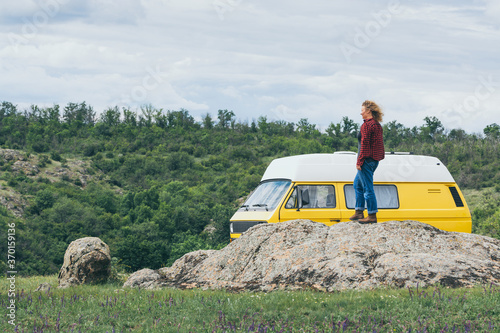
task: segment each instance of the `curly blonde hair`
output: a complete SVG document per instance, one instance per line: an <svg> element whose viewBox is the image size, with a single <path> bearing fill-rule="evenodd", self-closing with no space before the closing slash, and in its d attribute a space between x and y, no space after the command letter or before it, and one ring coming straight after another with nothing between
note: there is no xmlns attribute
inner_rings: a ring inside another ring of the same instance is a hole
<svg viewBox="0 0 500 333"><path fill-rule="evenodd" d="M374 119L378 122L382 122L382 118L384 114L382 111L382 109L374 102L369 100L365 100L362 104L365 108L370 110Z"/></svg>

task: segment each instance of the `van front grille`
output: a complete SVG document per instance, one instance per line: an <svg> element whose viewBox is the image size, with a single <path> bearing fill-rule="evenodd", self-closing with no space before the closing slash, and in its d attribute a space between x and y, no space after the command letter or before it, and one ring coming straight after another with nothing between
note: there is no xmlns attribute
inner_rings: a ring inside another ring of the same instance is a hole
<svg viewBox="0 0 500 333"><path fill-rule="evenodd" d="M231 222L230 229L231 229L231 233L242 233L246 231L252 227L259 224L267 223L268 222L260 221L238 221L234 222Z"/></svg>

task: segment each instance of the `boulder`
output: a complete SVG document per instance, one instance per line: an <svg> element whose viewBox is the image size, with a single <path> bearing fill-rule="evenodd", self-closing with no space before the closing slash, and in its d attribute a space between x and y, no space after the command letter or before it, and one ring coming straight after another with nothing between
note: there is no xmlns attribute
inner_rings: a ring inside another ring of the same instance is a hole
<svg viewBox="0 0 500 333"><path fill-rule="evenodd" d="M160 281L161 277L157 271L150 269L142 269L130 275L126 282L125 281L124 287L138 287L148 289L152 289L158 286L158 282Z"/></svg>
<svg viewBox="0 0 500 333"><path fill-rule="evenodd" d="M273 224L262 224L254 227L220 251L198 251L187 254L175 262L173 266L160 269L152 280L147 281L149 287L164 287L268 291L280 289L312 289L330 292L347 289L369 289L383 286L396 287L439 285L454 287L471 286L478 284L500 283L500 240L478 235L443 231L426 224L415 221L392 221L364 226L356 222L340 223L330 227L307 220L295 220Z"/></svg>
<svg viewBox="0 0 500 333"><path fill-rule="evenodd" d="M65 254L63 266L61 267L58 278L59 282L59 288L64 288L76 285L91 283L98 283L106 281L109 277L111 273L111 259L109 247L100 239L96 237L87 237L73 241L68 247Z"/></svg>

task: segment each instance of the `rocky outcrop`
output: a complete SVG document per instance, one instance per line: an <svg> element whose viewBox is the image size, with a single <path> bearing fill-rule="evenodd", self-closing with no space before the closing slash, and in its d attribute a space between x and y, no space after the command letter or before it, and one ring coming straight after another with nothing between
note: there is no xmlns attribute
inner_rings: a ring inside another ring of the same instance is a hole
<svg viewBox="0 0 500 333"><path fill-rule="evenodd" d="M28 154L24 152L10 149L0 149L0 159L12 163L11 170L15 172L22 172L29 176L33 176L37 175L40 171L37 165L29 162L30 158L32 158L31 154Z"/></svg>
<svg viewBox="0 0 500 333"><path fill-rule="evenodd" d="M42 155L33 154L29 154L25 152L9 149L0 149L0 159L10 164L12 172L22 172L27 176L33 178L40 177L44 177L48 179L52 182L63 180L79 180L82 186L86 186L88 182L92 180L93 177L89 175L89 166L87 162L71 159L65 160L64 165L60 162L50 160L46 155L45 158L48 162L41 164Z"/></svg>
<svg viewBox="0 0 500 333"><path fill-rule="evenodd" d="M96 177L91 175L90 162L72 159L65 160L64 163L51 160L45 155L39 155L11 149L4 149L0 148L0 166L9 167L13 173L22 174L32 179L37 179L42 178L51 182L66 181L71 182L79 186L84 187ZM22 217L29 203L22 194L18 192L5 181L0 180L0 204L17 217Z"/></svg>
<svg viewBox="0 0 500 333"><path fill-rule="evenodd" d="M27 207L27 202L20 193L13 191L5 191L3 186L0 185L0 205L4 206L7 210L11 212L14 216L19 218L23 216L26 205Z"/></svg>
<svg viewBox="0 0 500 333"><path fill-rule="evenodd" d="M451 287L470 286L477 284L500 283L500 240L472 234L446 232L416 221L393 221L370 225L362 225L356 222L340 223L331 227L306 220L297 220L274 224L261 224L251 229L220 251L198 251L187 254L168 268L152 271L146 284L125 282L125 286L132 286L152 288L165 287L268 291L280 289L313 289L331 292L346 289L366 289L384 286L398 287L434 285L438 284Z"/></svg>
<svg viewBox="0 0 500 333"><path fill-rule="evenodd" d="M25 175L32 176L33 176L37 175L40 171L38 167L37 166L25 161L22 161L18 160L11 166L12 171L18 172L22 171Z"/></svg>
<svg viewBox="0 0 500 333"><path fill-rule="evenodd" d="M109 246L96 237L87 237L73 241L68 247L65 254L63 266L61 267L58 278L59 282L59 288L64 288L76 285L91 283L97 283L106 281L109 277L111 272L111 259Z"/></svg>
<svg viewBox="0 0 500 333"><path fill-rule="evenodd" d="M78 180L84 188L92 179L93 177L88 174L88 167L86 163L82 161L78 160L67 160L65 167L55 167L47 168L44 171L45 176L50 180L53 181L64 179L69 180Z"/></svg>
<svg viewBox="0 0 500 333"><path fill-rule="evenodd" d="M7 161L25 161L26 159L26 153L25 153L21 151L10 149L0 149L0 158L2 158Z"/></svg>

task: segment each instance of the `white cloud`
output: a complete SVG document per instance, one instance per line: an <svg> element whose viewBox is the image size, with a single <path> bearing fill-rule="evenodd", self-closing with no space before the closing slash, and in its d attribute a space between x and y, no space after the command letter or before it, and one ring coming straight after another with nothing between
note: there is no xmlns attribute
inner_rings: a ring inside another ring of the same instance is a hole
<svg viewBox="0 0 500 333"><path fill-rule="evenodd" d="M89 12L89 18L91 23L106 26L114 24L137 24L137 21L145 16L145 11L141 1L133 0L88 0Z"/></svg>
<svg viewBox="0 0 500 333"><path fill-rule="evenodd" d="M495 19L497 24L498 24L498 19L500 16L500 2L499 2L496 0L485 0L486 4L486 9L485 11L486 15Z"/></svg>
<svg viewBox="0 0 500 333"><path fill-rule="evenodd" d="M38 9L39 7L34 0L18 0L16 1L6 1L0 2L0 17L3 17L7 19L10 17L14 17L17 18L29 15Z"/></svg>
<svg viewBox="0 0 500 333"><path fill-rule="evenodd" d="M220 90L222 94L232 98L234 98L238 99L242 97L241 93L236 87L232 86L229 86Z"/></svg>

